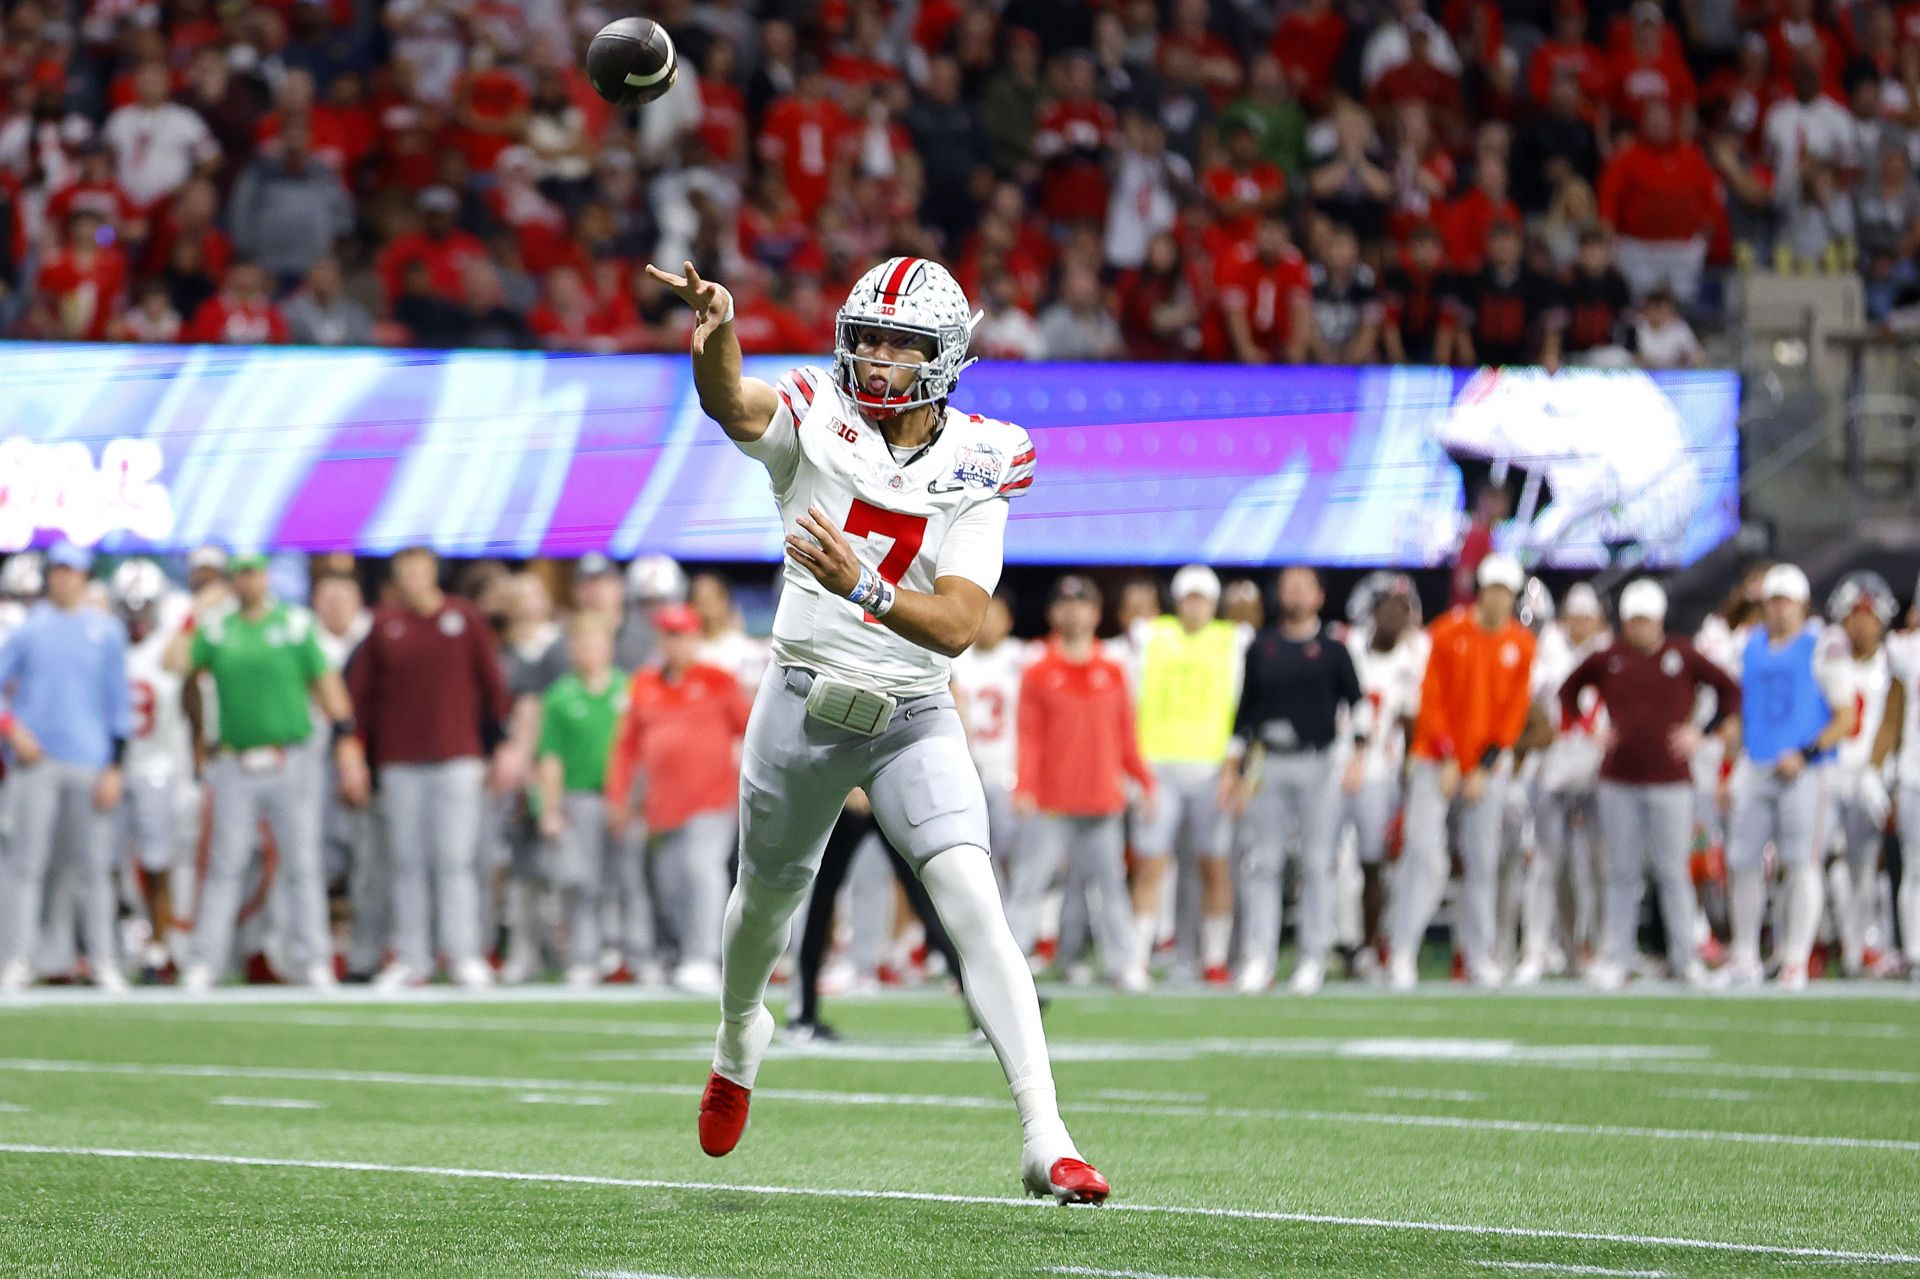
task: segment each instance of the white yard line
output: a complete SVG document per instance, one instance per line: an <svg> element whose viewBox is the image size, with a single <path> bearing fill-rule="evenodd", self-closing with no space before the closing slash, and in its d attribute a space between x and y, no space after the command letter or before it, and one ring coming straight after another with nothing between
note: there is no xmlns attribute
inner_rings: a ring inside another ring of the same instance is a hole
<svg viewBox="0 0 1920 1279"><path fill-rule="evenodd" d="M317 1110L325 1108L325 1103L317 1100L236 1096L220 1096L209 1099L209 1104L218 1106L291 1110Z"/></svg>
<svg viewBox="0 0 1920 1279"><path fill-rule="evenodd" d="M645 1272L622 1269L614 1269L609 1270L597 1269L579 1271L579 1279L690 1279L690 1277L668 1275L652 1272Z"/></svg>
<svg viewBox="0 0 1920 1279"><path fill-rule="evenodd" d="M1036 1272L1070 1276L1102 1277L1106 1279L1206 1279L1206 1277L1165 1275L1152 1272L1127 1270L1104 1269L1076 1266L1039 1267Z"/></svg>
<svg viewBox="0 0 1920 1279"><path fill-rule="evenodd" d="M29 1113L29 1108L23 1105L0 1102L0 1113Z"/></svg>
<svg viewBox="0 0 1920 1279"><path fill-rule="evenodd" d="M1204 1103L1209 1099L1205 1093L1193 1092L1165 1092L1116 1089L1093 1090L1087 1095L1103 1101L1131 1101L1155 1103Z"/></svg>
<svg viewBox="0 0 1920 1279"><path fill-rule="evenodd" d="M1362 1089L1364 1095L1374 1098L1408 1100L1436 1100L1456 1102L1476 1102L1488 1100L1489 1095L1482 1092L1457 1090L1381 1087Z"/></svg>
<svg viewBox="0 0 1920 1279"><path fill-rule="evenodd" d="M1477 1267L1507 1271L1541 1273L1557 1275L1608 1276L1620 1279L1668 1279L1668 1272L1662 1270L1624 1269L1555 1263L1488 1260L1476 1260L1468 1263Z"/></svg>
<svg viewBox="0 0 1920 1279"><path fill-rule="evenodd" d="M280 1168L422 1176L510 1182L848 1200L901 1202L1030 1209L1052 1207L1051 1201L913 1191L744 1184L613 1177L571 1173L538 1172L250 1156L226 1154L0 1143L0 1154L78 1158L161 1161L243 1167ZM1222 1220L1336 1226L1352 1228L1540 1240L1566 1240L1761 1256L1904 1265L1920 1264L1920 1255L1649 1235L1641 1235L1228 1208L1120 1203L1083 1211L1150 1214Z"/></svg>
<svg viewBox="0 0 1920 1279"><path fill-rule="evenodd" d="M1759 1098L1761 1094L1746 1090L1706 1088L1667 1088L1659 1090L1659 1095L1671 1099L1728 1102L1750 1102Z"/></svg>
<svg viewBox="0 0 1920 1279"><path fill-rule="evenodd" d="M1069 1104L1072 1112L1154 1117L1364 1125L1533 1135L1920 1153L1920 1140L1587 1124L1291 1108L1255 1108L1173 1104L1156 1105L1090 1101ZM0 1059L0 1072L109 1075L133 1077L229 1078L472 1089L679 1097L698 1096L700 1088L693 1085L506 1078L304 1068ZM755 1090L762 1099L840 1105L1003 1111L1009 1105L1003 1098L945 1094L906 1094L765 1088Z"/></svg>
<svg viewBox="0 0 1920 1279"><path fill-rule="evenodd" d="M611 1100L607 1097L595 1095L559 1095L541 1092L527 1092L519 1095L517 1101L526 1104L539 1104L585 1106L590 1107L612 1105Z"/></svg>

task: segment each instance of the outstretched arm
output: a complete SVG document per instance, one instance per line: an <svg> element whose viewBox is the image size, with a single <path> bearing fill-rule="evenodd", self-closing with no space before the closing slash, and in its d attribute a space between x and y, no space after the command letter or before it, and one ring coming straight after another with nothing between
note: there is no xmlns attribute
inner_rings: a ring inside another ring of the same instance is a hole
<svg viewBox="0 0 1920 1279"><path fill-rule="evenodd" d="M688 304L696 313L697 321L690 343L695 382L702 409L734 440L747 443L761 438L779 406L774 388L761 380L742 377L742 354L732 326L733 302L727 290L715 282L702 279L690 261L683 263L684 275L665 272L649 263L645 270Z"/></svg>

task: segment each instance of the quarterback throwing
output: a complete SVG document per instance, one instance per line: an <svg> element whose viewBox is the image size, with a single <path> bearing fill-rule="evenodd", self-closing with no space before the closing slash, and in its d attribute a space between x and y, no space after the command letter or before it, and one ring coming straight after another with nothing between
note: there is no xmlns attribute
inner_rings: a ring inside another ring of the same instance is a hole
<svg viewBox="0 0 1920 1279"><path fill-rule="evenodd" d="M1000 575L1008 502L1032 484L1036 454L1025 430L948 407L977 318L948 270L926 259L900 257L877 265L858 281L838 315L832 369L796 368L771 385L742 375L730 293L685 263L682 275L647 268L697 312L691 358L702 408L740 449L767 467L786 531L784 582L773 630L774 657L755 700L742 752L738 878L724 918L722 1023L698 1121L701 1146L712 1157L731 1152L746 1126L751 1090L775 1028L764 992L848 792L864 787L885 834L917 871L956 945L973 1011L1003 1067L1025 1131L1020 1177L1030 1194L1098 1204L1109 1184L1078 1152L1060 1118L1032 977L1005 921L991 864L986 800L950 690L950 660L973 641Z"/></svg>

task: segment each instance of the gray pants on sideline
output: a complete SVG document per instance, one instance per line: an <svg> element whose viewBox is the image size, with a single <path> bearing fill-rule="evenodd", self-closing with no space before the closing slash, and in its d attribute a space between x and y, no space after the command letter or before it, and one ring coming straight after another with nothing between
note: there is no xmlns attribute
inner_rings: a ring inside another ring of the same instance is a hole
<svg viewBox="0 0 1920 1279"><path fill-rule="evenodd" d="M1023 852L1015 867L1007 911L1014 938L1023 953L1031 950L1039 935L1045 894L1065 865L1068 884L1083 883L1090 898L1088 906L1103 966L1111 979L1120 977L1132 952L1131 907L1125 876L1124 836L1120 814L1087 817L1043 812L1026 823ZM1066 958L1063 938L1062 958Z"/></svg>
<svg viewBox="0 0 1920 1279"><path fill-rule="evenodd" d="M434 969L430 924L437 923L438 936L450 966L479 958L477 864L484 793L485 763L477 757L425 764L387 764L379 769L381 811L385 820L392 867L392 946L396 959L424 976ZM432 872L438 919L429 908L428 871Z"/></svg>
<svg viewBox="0 0 1920 1279"><path fill-rule="evenodd" d="M673 928L679 963L719 964L722 922L730 888L729 861L735 837L734 815L726 812L698 813L675 830L649 833L648 848L656 867L657 882L674 886L667 913Z"/></svg>
<svg viewBox="0 0 1920 1279"><path fill-rule="evenodd" d="M1693 816L1693 788L1690 782L1638 785L1601 781L1598 790L1600 822L1607 845L1602 956L1609 962L1630 968L1637 953L1636 933L1646 878L1650 872L1654 878L1666 934L1669 964L1675 977L1683 976L1694 962L1691 944L1695 898L1688 867Z"/></svg>
<svg viewBox="0 0 1920 1279"><path fill-rule="evenodd" d="M62 864L79 869L76 893L82 906L84 939L95 971L116 966L115 901L111 885L113 859L112 815L95 809L93 793L100 769L44 758L32 767L15 767L7 778L7 799L12 814L8 885L0 911L0 942L5 944L4 958L32 963L36 954L41 909L56 848Z"/></svg>
<svg viewBox="0 0 1920 1279"><path fill-rule="evenodd" d="M1200 877L1197 865L1201 858L1226 859L1228 828L1217 802L1221 762L1167 761L1152 764L1157 778L1155 820L1136 824L1133 844L1137 852L1144 857L1173 857L1171 875L1162 882L1162 894L1172 894L1176 969L1197 972L1202 918Z"/></svg>
<svg viewBox="0 0 1920 1279"><path fill-rule="evenodd" d="M1464 870L1455 941L1470 967L1489 964L1493 956L1495 901L1505 795L1510 780L1503 772L1490 777L1479 800L1470 803L1457 796L1450 802L1441 795L1438 763L1420 758L1414 762L1406 800L1404 848L1391 909L1391 947L1394 958L1413 958L1439 904L1450 871L1445 839L1450 810L1456 824L1458 850Z"/></svg>
<svg viewBox="0 0 1920 1279"><path fill-rule="evenodd" d="M989 850L1004 899L1010 884L1011 868L1018 856L1019 834L1023 824L1015 809L1013 793L1010 788L998 784L982 783L987 809L990 838Z"/></svg>
<svg viewBox="0 0 1920 1279"><path fill-rule="evenodd" d="M250 769L231 753L218 756L209 766L208 777L214 810L208 872L195 925L195 955L218 975L224 972L231 957L233 935L262 820L269 828L279 857L278 890L285 895L289 944L306 963L331 963L332 945L321 860L318 773L297 750L291 750L272 768Z"/></svg>
<svg viewBox="0 0 1920 1279"><path fill-rule="evenodd" d="M601 909L608 857L617 842L607 824L607 809L604 797L599 792L568 792L563 799L565 827L552 846L553 859L547 878L560 893L569 939L568 964L589 967L597 965L600 953Z"/></svg>
<svg viewBox="0 0 1920 1279"><path fill-rule="evenodd" d="M1600 941L1598 915L1602 912L1595 887L1605 882L1597 863L1600 837L1598 800L1594 791L1571 790L1540 793L1533 806L1533 855L1526 872L1525 900L1522 919L1523 955L1543 964L1562 935L1569 959L1577 955L1583 942ZM1571 883L1570 912L1562 918L1562 882Z"/></svg>
<svg viewBox="0 0 1920 1279"><path fill-rule="evenodd" d="M348 971L361 974L373 974L384 964L392 933L391 904L391 863L385 822L377 809L354 810L341 803L328 815L328 839L344 843L349 860L347 882L352 915L348 955Z"/></svg>
<svg viewBox="0 0 1920 1279"><path fill-rule="evenodd" d="M1300 892L1296 923L1299 962L1325 962L1333 934L1332 865L1339 794L1334 757L1328 750L1313 750L1290 753L1267 753L1262 762L1259 784L1245 812L1253 836L1247 841L1241 874L1243 962L1270 966L1276 962L1282 925L1283 875L1289 852L1296 857Z"/></svg>

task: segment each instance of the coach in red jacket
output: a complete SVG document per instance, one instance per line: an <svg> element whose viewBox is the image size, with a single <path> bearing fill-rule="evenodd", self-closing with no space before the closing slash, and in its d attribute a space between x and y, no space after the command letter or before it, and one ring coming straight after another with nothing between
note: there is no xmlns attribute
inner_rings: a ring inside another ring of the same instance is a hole
<svg viewBox="0 0 1920 1279"><path fill-rule="evenodd" d="M1590 655L1565 679L1559 695L1564 713L1577 716L1580 695L1587 687L1597 688L1612 725L1612 738L1601 767L1598 797L1600 824L1607 848L1601 958L1588 972L1589 982L1602 989L1618 989L1635 958L1637 928L1645 879L1650 869L1657 885L1673 976L1697 985L1706 976L1691 946L1695 902L1687 863L1694 808L1690 763L1704 736L1691 722L1700 690L1712 689L1718 702L1709 733L1740 711L1740 689L1717 665L1701 656L1688 642L1665 634L1666 594L1656 582L1642 578L1622 592L1619 609L1623 642Z"/></svg>
<svg viewBox="0 0 1920 1279"><path fill-rule="evenodd" d="M1043 898L1065 862L1071 867L1070 880L1084 883L1094 895L1092 913L1096 940L1109 978L1119 984L1144 988L1144 974L1126 967L1131 948L1131 909L1125 877L1122 815L1126 806L1125 777L1132 776L1146 792L1141 809L1150 821L1154 797L1154 778L1138 752L1131 693L1124 669L1102 652L1094 637L1102 610L1099 592L1088 578L1070 574L1056 584L1049 615L1054 631L1044 654L1022 676L1018 713L1016 811L1028 820L1020 856L1010 871L1008 918L1017 943L1027 952L1038 938Z"/></svg>
<svg viewBox="0 0 1920 1279"><path fill-rule="evenodd" d="M455 980L469 988L490 985L492 973L482 957L477 869L488 750L503 737L510 701L486 617L469 601L444 594L438 583L439 560L430 548L402 550L391 562L399 602L380 606L348 672L357 718L370 744L392 866L393 960L376 981L385 989L420 984L434 972L430 937L437 935ZM430 858L438 903L437 929L431 931L426 879Z"/></svg>

